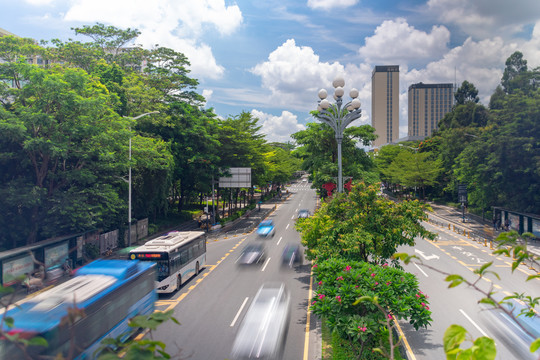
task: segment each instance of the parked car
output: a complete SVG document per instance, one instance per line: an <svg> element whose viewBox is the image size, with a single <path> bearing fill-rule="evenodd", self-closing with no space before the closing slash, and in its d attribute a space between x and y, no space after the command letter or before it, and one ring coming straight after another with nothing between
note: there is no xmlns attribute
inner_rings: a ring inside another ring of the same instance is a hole
<svg viewBox="0 0 540 360"><path fill-rule="evenodd" d="M233 345L232 352L232 358L237 360L244 359L282 359L283 352L289 323L290 313L290 296L283 283L266 283L260 287L243 320L240 326Z"/></svg>
<svg viewBox="0 0 540 360"><path fill-rule="evenodd" d="M298 212L297 218L307 218L311 216L310 211L306 209L300 209Z"/></svg>
<svg viewBox="0 0 540 360"><path fill-rule="evenodd" d="M297 264L303 264L303 255L300 244L287 244L284 249L282 256L282 260L281 262L282 266L294 267Z"/></svg>
<svg viewBox="0 0 540 360"><path fill-rule="evenodd" d="M260 264L265 261L266 255L265 248L263 244L259 243L254 243L246 246L243 250L238 261L238 264L243 265L249 265Z"/></svg>
<svg viewBox="0 0 540 360"><path fill-rule="evenodd" d="M261 237L268 237L272 236L272 238L275 234L275 229L274 222L271 220L263 220L259 225L257 229L257 234Z"/></svg>

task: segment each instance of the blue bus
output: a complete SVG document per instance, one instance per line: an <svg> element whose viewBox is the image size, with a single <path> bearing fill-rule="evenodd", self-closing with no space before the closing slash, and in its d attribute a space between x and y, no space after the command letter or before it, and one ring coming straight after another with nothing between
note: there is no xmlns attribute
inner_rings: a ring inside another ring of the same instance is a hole
<svg viewBox="0 0 540 360"><path fill-rule="evenodd" d="M78 269L75 277L59 285L32 298L23 300L15 307L8 310L6 316L13 318L13 327L4 326L3 330L9 334L19 334L20 338L31 338L39 335L47 340L49 347L33 346L26 349L32 358L49 357L53 358L60 354L66 357L71 350L74 359L93 359L97 350L101 347L101 341L109 337L126 339L134 333L128 325L129 319L135 316L153 313L157 296L154 284L156 280L155 263L124 260L97 260ZM25 358L16 345L3 338L0 342L0 359L8 359ZM75 307L84 311L84 316L71 324L65 322L68 309ZM70 348L70 343L73 339L75 346Z"/></svg>

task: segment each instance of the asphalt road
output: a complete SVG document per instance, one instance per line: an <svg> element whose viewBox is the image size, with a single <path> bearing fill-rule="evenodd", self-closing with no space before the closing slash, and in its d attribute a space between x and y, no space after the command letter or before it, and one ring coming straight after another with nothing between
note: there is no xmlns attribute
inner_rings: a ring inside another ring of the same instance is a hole
<svg viewBox="0 0 540 360"><path fill-rule="evenodd" d="M308 184L300 182L289 188L291 195L278 206L269 216L276 223L276 232L273 238L260 240L255 233L232 235L223 235L216 239L211 239L207 245L207 266L199 275L183 285L179 292L166 296L161 296L157 304L158 310L174 309L174 316L181 322L180 326L171 322L161 325L152 337L166 343L167 352L182 359L205 360L221 360L229 358L232 345L239 326L252 300L260 286L266 282L284 282L291 295L291 316L283 359L315 359L320 348L316 336L305 329L308 319L308 301L310 286L310 265L306 259L302 265L292 269L283 270L280 265L281 252L287 243L300 243L300 236L294 227L297 210L306 208L313 212L316 204L316 193ZM261 265L242 269L236 262L244 246L255 241L265 241L268 260ZM317 328L311 315L309 330Z"/></svg>
<svg viewBox="0 0 540 360"><path fill-rule="evenodd" d="M490 269L500 275L500 281L493 274L478 280L477 285L485 291L494 291L504 296L517 292L537 297L540 296L540 279L525 282L527 276L537 273L522 265L511 273L511 259L502 255L494 256L489 248L462 235L456 233L446 227L425 224L427 229L439 234L437 241L417 240L415 248L403 247L398 251L414 254L421 259L422 264L408 264L404 270L416 274L421 288L429 297L433 321L431 327L417 331L407 323L400 322L412 351L409 355L409 359L445 359L443 344L443 336L446 329L452 324L462 325L475 339L481 336L488 336L495 339L497 348L497 359L523 359L505 335L509 329L498 332L477 302L484 296L464 284L449 290L445 274L458 274L473 282L479 277L472 272L488 262L494 262ZM471 343L467 342L461 347L470 347Z"/></svg>

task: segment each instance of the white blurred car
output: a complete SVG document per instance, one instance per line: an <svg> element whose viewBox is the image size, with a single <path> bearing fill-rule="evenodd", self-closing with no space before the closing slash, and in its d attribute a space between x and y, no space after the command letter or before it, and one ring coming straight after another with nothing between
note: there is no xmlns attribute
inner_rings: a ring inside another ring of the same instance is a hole
<svg viewBox="0 0 540 360"><path fill-rule="evenodd" d="M282 357L288 329L290 313L290 296L283 283L267 283L260 287L241 324L233 345L232 352L232 358L237 360L246 359L281 359Z"/></svg>
<svg viewBox="0 0 540 360"><path fill-rule="evenodd" d="M510 299L505 302L502 306L512 314L512 317L500 309L489 308L485 307L480 313L482 320L490 331L494 333L496 339L501 341L518 356L519 354L519 359L528 360L536 360L540 359L540 349L533 353L530 352L530 345L535 339L540 338L540 316L537 314L531 317L520 315L522 310L526 308L525 304L518 300Z"/></svg>

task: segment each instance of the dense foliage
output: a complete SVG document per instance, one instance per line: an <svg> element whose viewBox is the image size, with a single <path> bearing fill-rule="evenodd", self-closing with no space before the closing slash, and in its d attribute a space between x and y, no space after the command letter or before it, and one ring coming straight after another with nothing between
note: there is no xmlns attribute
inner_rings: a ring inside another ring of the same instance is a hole
<svg viewBox="0 0 540 360"><path fill-rule="evenodd" d="M500 86L495 89L488 108L478 102L477 91L473 84L465 81L456 92L456 105L438 124L439 130L425 141L407 144L416 149L419 157L425 154L427 173L434 175L424 182L412 181L406 174L414 171L413 162L408 160L408 166L400 154L406 149L400 149L395 145L389 145L380 149L375 159L382 178L392 188L397 189L403 186L409 189L419 186L425 188L428 197L456 203L458 184L466 184L468 191L468 205L471 211L481 212L495 206L502 207L521 212L540 214L540 68L529 70L521 52L516 52L508 58Z"/></svg>
<svg viewBox="0 0 540 360"><path fill-rule="evenodd" d="M199 81L189 77L189 62L184 54L162 47L146 50L132 42L140 33L135 29L124 30L101 24L73 29L76 34L91 39L86 42L53 40L39 47L33 40L8 36L0 37L0 197L1 220L0 250L29 244L49 237L73 234L98 229L104 231L126 228L128 189L127 180L128 168L132 169L133 219L149 217L152 222L183 209L186 204L199 203L202 209L202 198L212 190L212 180L226 173L228 167L252 167L253 184L261 188L288 181L300 167L299 160L291 155L292 149L284 144L269 144L259 132L258 119L247 113L218 120L212 109L203 109L204 98L195 92ZM130 140L132 156L129 161Z"/></svg>
<svg viewBox="0 0 540 360"><path fill-rule="evenodd" d="M318 285L311 304L314 313L324 318L332 331L336 332L344 339L348 340L352 348L356 351L358 359L371 359L378 358L371 350L381 347L380 340L385 341L388 333L387 320L391 323L396 320L406 319L417 329L421 327L427 327L431 320L427 296L418 289L418 283L415 276L398 269L390 267L386 264L379 266L368 263L338 258L331 258L324 261L316 261L312 268ZM369 301L358 302L358 299L368 297L378 299L377 305Z"/></svg>
<svg viewBox="0 0 540 360"><path fill-rule="evenodd" d="M296 225L302 236L302 243L307 247L306 254L310 259L334 257L382 264L388 261L400 245L413 245L417 236L433 238L433 234L424 229L420 222L428 216L424 213L425 206L417 201L405 201L398 203L389 200L380 195L378 185L370 185L360 182L353 186L350 193L337 195L327 202L323 203L321 207L312 217L299 220Z"/></svg>

